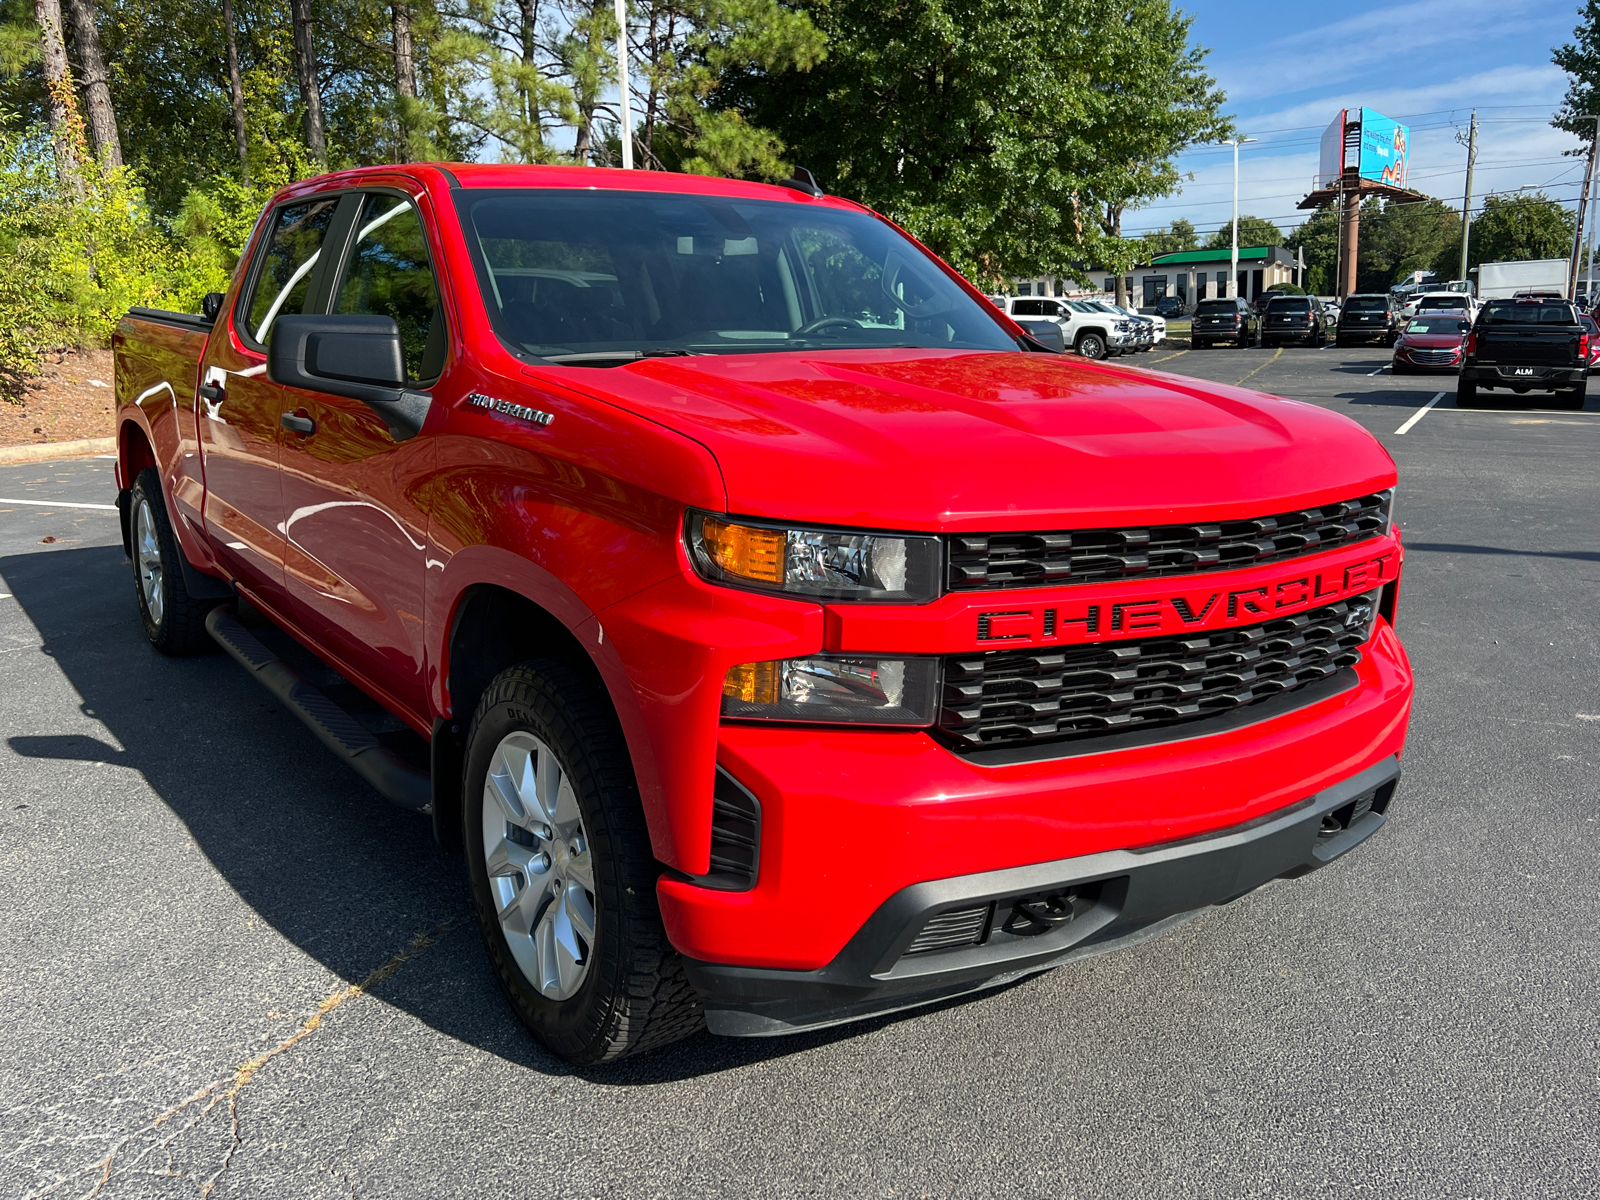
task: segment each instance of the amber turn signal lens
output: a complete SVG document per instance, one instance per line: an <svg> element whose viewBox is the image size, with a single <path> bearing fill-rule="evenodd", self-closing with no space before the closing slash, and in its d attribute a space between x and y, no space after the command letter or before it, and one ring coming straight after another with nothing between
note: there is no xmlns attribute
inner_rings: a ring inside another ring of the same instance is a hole
<svg viewBox="0 0 1600 1200"><path fill-rule="evenodd" d="M701 523L701 541L717 567L725 573L742 578L766 583L779 584L783 583L785 534L781 531L734 524L707 517Z"/></svg>
<svg viewBox="0 0 1600 1200"><path fill-rule="evenodd" d="M729 670L724 680L723 695L728 698L746 703L767 704L772 705L778 703L781 661L770 661L736 665Z"/></svg>

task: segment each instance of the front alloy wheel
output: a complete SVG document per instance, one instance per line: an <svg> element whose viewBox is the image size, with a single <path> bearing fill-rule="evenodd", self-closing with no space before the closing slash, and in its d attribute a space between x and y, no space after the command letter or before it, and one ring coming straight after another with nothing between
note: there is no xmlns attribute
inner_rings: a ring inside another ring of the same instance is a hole
<svg viewBox="0 0 1600 1200"><path fill-rule="evenodd" d="M529 732L515 731L502 738L493 753L484 786L482 833L487 876L507 946L526 979L548 1000L563 1001L576 994L589 969L595 944L595 885L587 835L569 777L547 744Z"/></svg>

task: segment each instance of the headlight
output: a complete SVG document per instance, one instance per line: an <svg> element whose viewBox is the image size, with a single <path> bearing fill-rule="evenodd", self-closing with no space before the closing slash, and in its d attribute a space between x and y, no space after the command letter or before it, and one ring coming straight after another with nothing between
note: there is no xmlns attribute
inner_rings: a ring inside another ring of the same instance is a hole
<svg viewBox="0 0 1600 1200"><path fill-rule="evenodd" d="M730 669L724 679L721 713L727 717L789 721L845 722L884 725L927 726L934 722L938 672L935 658L864 658L817 656L808 658L741 664Z"/></svg>
<svg viewBox="0 0 1600 1200"><path fill-rule="evenodd" d="M938 597L942 546L937 538L786 527L728 520L711 514L690 511L685 527L689 556L697 572L708 580L806 596L844 600L921 603Z"/></svg>

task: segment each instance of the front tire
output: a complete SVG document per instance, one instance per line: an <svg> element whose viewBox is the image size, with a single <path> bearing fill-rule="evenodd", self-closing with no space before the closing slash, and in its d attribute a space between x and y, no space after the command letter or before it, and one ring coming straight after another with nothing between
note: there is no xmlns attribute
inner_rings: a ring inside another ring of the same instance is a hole
<svg viewBox="0 0 1600 1200"><path fill-rule="evenodd" d="M188 591L182 568L182 553L167 514L159 474L155 468L146 468L137 478L131 491L129 512L136 595L146 637L158 652L171 656L193 655L210 649L214 644L203 623L214 603L195 599Z"/></svg>
<svg viewBox="0 0 1600 1200"><path fill-rule="evenodd" d="M552 1052L575 1065L608 1062L678 1040L702 1028L702 1009L662 925L654 888L661 868L653 856L631 764L615 715L596 684L562 662L535 661L508 668L490 682L470 726L463 786L463 836L480 933L503 991L519 1019Z"/></svg>
<svg viewBox="0 0 1600 1200"><path fill-rule="evenodd" d="M1105 341L1102 336L1096 333L1086 332L1079 337L1076 343L1075 348L1078 354L1090 360L1101 360L1107 356L1107 349Z"/></svg>

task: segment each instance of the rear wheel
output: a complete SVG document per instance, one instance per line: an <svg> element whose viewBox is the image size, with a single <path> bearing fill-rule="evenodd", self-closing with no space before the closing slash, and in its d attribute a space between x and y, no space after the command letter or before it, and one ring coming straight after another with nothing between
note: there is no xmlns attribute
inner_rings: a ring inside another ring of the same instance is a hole
<svg viewBox="0 0 1600 1200"><path fill-rule="evenodd" d="M1586 381L1572 388L1557 390L1552 406L1569 410L1580 410L1584 408L1586 403Z"/></svg>
<svg viewBox="0 0 1600 1200"><path fill-rule="evenodd" d="M702 1008L664 931L654 892L660 867L653 857L628 753L614 713L595 684L564 663L536 661L506 669L489 685L472 721L463 784L464 842L480 932L504 993L519 1018L549 1050L572 1063L589 1064L610 1061L680 1039L702 1027Z"/></svg>
<svg viewBox="0 0 1600 1200"><path fill-rule="evenodd" d="M1084 332L1078 339L1075 346L1077 353L1086 358L1093 360L1105 359L1107 353L1107 347L1104 339L1100 334L1092 332Z"/></svg>
<svg viewBox="0 0 1600 1200"><path fill-rule="evenodd" d="M1465 378L1459 378L1458 383L1456 402L1458 408L1475 408L1480 406L1478 390L1476 383Z"/></svg>
<svg viewBox="0 0 1600 1200"><path fill-rule="evenodd" d="M161 653L174 656L194 654L210 649L214 645L205 628L205 618L216 602L196 600L189 593L182 570L182 553L167 515L159 474L153 467L141 471L130 493L130 523L137 599L147 639Z"/></svg>

